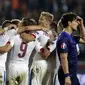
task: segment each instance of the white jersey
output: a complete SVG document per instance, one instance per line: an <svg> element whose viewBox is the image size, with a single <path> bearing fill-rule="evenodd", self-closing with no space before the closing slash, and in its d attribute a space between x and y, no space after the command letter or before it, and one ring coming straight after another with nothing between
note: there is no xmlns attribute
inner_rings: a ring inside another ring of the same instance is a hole
<svg viewBox="0 0 85 85"><path fill-rule="evenodd" d="M9 30L3 34L0 35L0 46L4 46L8 41L10 38L17 34L17 30L13 29L12 29L10 30ZM0 53L0 62L4 62L2 63L6 62L7 54L8 53L2 53L4 54Z"/></svg>
<svg viewBox="0 0 85 85"><path fill-rule="evenodd" d="M50 38L48 33L47 32L39 31L38 30L39 35L38 40L39 41L41 46L44 47ZM40 54L36 52L36 53L33 58L33 61L42 60L43 60L43 59Z"/></svg>
<svg viewBox="0 0 85 85"><path fill-rule="evenodd" d="M10 61L14 62L13 61L17 62L21 62L30 63L28 61L31 54L37 43L36 39L35 41L28 42L30 43L25 43L20 36L21 35L17 35L15 36L11 39L10 40L9 42L12 47L12 48L9 53L8 57L9 63Z"/></svg>

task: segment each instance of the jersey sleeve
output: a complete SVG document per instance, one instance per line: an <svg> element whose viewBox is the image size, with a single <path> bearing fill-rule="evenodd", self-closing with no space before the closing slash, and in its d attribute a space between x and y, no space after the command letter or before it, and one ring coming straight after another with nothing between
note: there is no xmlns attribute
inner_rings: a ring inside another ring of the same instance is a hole
<svg viewBox="0 0 85 85"><path fill-rule="evenodd" d="M41 31L37 31L33 33L32 34L36 36L36 39L38 39L43 32Z"/></svg>
<svg viewBox="0 0 85 85"><path fill-rule="evenodd" d="M35 50L38 52L41 52L42 47L43 48L38 40L36 40Z"/></svg>
<svg viewBox="0 0 85 85"><path fill-rule="evenodd" d="M69 45L67 41L68 40L61 39L61 40L57 42L57 50L61 53L68 53L69 49Z"/></svg>
<svg viewBox="0 0 85 85"><path fill-rule="evenodd" d="M11 37L7 43L8 44L10 44L13 48L14 44L14 38L16 37Z"/></svg>
<svg viewBox="0 0 85 85"><path fill-rule="evenodd" d="M56 47L56 43L57 39L53 41L52 42L48 47L50 50L51 53Z"/></svg>

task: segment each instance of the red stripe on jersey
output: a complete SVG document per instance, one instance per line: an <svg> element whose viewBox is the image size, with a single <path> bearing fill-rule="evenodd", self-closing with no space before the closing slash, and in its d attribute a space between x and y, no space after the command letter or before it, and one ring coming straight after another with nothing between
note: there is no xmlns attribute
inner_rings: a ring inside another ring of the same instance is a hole
<svg viewBox="0 0 85 85"><path fill-rule="evenodd" d="M44 52L44 48L42 48L41 47L40 52Z"/></svg>
<svg viewBox="0 0 85 85"><path fill-rule="evenodd" d="M30 34L34 36L35 39L37 37L33 34Z"/></svg>
<svg viewBox="0 0 85 85"><path fill-rule="evenodd" d="M8 41L7 44L10 44L12 42Z"/></svg>

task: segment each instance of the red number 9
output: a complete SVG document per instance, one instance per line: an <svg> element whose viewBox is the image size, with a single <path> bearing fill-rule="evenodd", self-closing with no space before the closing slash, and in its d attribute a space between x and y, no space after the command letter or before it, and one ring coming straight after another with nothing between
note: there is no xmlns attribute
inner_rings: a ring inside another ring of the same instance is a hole
<svg viewBox="0 0 85 85"><path fill-rule="evenodd" d="M20 50L22 53L23 54L19 53L18 56L19 58L23 58L25 56L27 48L27 44L24 42L22 42L20 46Z"/></svg>

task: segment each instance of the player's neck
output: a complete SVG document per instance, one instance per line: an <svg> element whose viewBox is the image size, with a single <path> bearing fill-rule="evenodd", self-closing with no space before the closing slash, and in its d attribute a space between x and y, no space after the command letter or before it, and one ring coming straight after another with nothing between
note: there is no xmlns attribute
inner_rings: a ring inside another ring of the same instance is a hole
<svg viewBox="0 0 85 85"><path fill-rule="evenodd" d="M72 34L73 30L72 32L72 29L70 27L64 28L63 32L64 31L68 33L71 34Z"/></svg>

